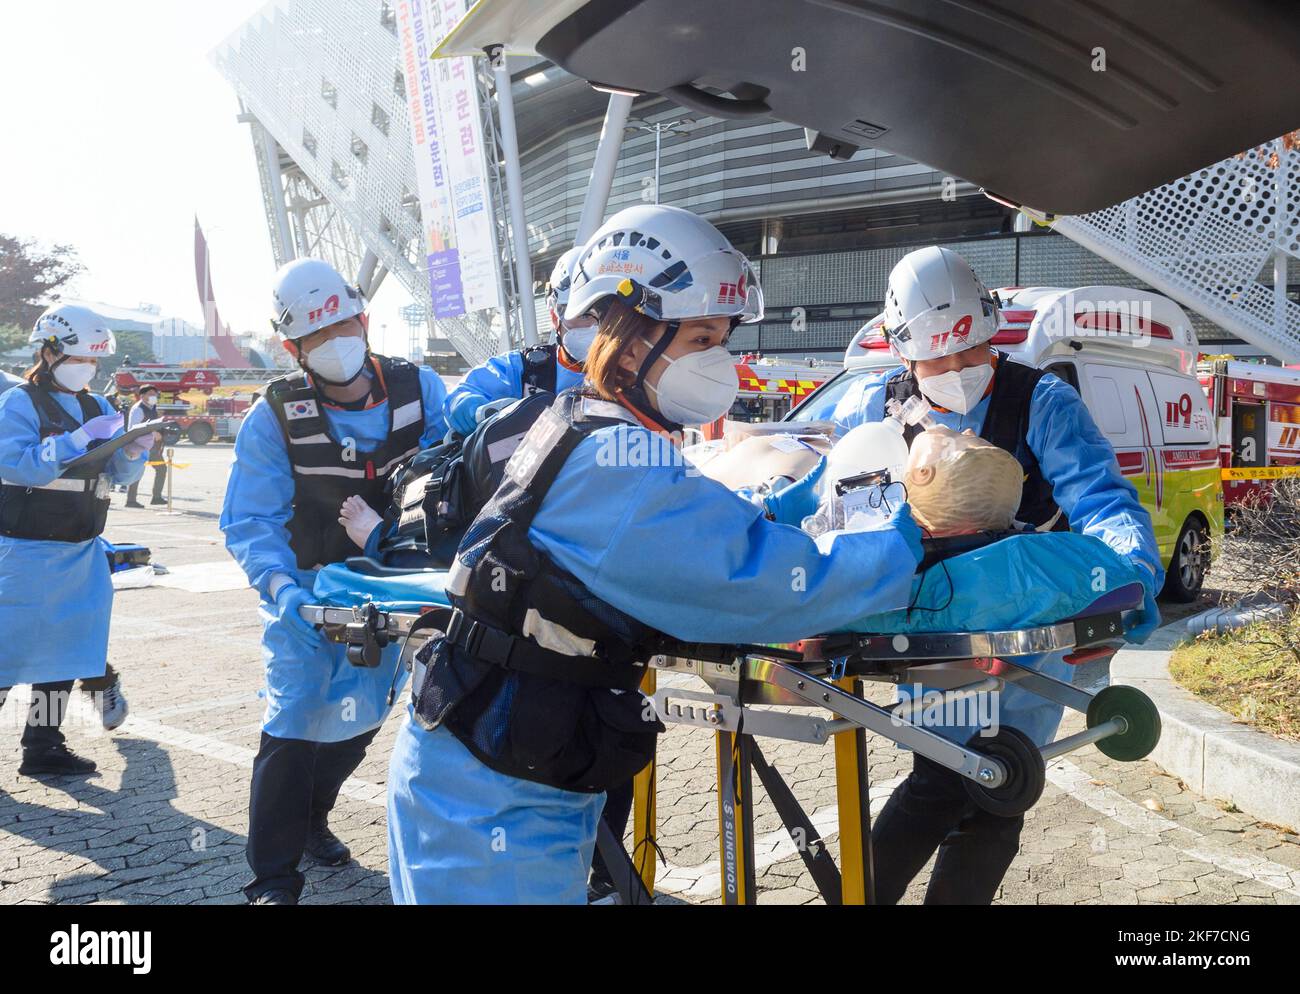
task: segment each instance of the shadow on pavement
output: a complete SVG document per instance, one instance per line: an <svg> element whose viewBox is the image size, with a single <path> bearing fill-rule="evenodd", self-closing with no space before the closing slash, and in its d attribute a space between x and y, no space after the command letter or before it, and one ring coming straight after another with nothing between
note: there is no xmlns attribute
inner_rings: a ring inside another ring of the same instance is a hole
<svg viewBox="0 0 1300 994"><path fill-rule="evenodd" d="M112 772L101 758L101 772L90 779L55 777L39 780L16 776L8 763L0 789L0 830L13 836L0 844L0 903L88 903L98 901L133 904L244 903L241 887L252 876L244 860L245 836L175 808L178 786L171 758L160 745L144 738L118 737L112 743L124 762L118 791L100 785ZM388 903L387 876L353 862L342 867L319 867L307 862L304 903ZM247 810L247 772L238 773L238 786L234 767L205 767L202 779L186 778L186 802L226 821L243 821ZM17 861L5 859L17 850Z"/></svg>

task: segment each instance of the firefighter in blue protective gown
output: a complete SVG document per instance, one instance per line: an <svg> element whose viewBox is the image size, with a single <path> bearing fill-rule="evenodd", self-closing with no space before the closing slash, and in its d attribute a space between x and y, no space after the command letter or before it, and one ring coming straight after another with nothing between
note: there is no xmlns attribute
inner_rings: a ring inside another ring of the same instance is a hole
<svg viewBox="0 0 1300 994"><path fill-rule="evenodd" d="M495 356L470 371L448 395L445 407L448 426L465 437L473 431L485 406L497 400L518 399L534 392L557 393L583 383L582 365L595 332L594 320L584 315L566 321L564 313L571 285L570 271L581 250L577 246L564 253L556 263L548 283L547 300L552 328L556 336L556 343L517 350Z"/></svg>
<svg viewBox="0 0 1300 994"><path fill-rule="evenodd" d="M0 705L14 684L32 684L32 706L22 738L23 756L19 771L24 774L83 775L93 772L96 764L69 751L60 727L74 679L104 676L113 592L105 544L100 538L106 520L110 486L132 484L142 475L154 434L121 447L103 465L83 470L68 463L123 432L122 418L104 397L86 390L99 360L115 354L115 339L101 317L85 307L63 304L48 309L37 321L30 340L38 356L24 383L6 390L0 400L0 626L5 634L5 649L0 658Z"/></svg>
<svg viewBox="0 0 1300 994"><path fill-rule="evenodd" d="M1054 375L1017 364L988 345L998 326L996 302L961 257L947 249L930 247L907 254L890 274L883 329L904 365L880 377L866 378L839 401L833 415L839 431L884 419L889 399L901 401L919 393L935 407L933 418L956 431L971 430L1014 454L1025 469L1024 497L1016 519L1041 530L1068 529L1095 537L1138 566L1146 594L1142 622L1127 634L1131 641L1144 641L1160 622L1155 596L1164 582L1164 569L1149 516L1133 486L1121 476L1113 450L1074 389ZM878 902L894 903L938 847L940 854L927 891L926 903L989 903L1017 850L1023 817L1001 818L977 809L968 799L956 774L918 756L911 776L893 794L873 827ZM1055 738L1063 707L1011 684L997 698L998 724L1020 729L1042 748ZM1069 683L1071 668L1059 652L1017 661ZM965 725L931 729L963 743L979 730Z"/></svg>
<svg viewBox="0 0 1300 994"><path fill-rule="evenodd" d="M350 858L348 849L329 829L326 819L345 780L356 768L389 709L389 694L397 676L397 653L392 646L375 669L350 665L343 646L328 643L298 612L309 602L316 568L360 553L338 520L343 500L358 495L373 507L381 507L385 480L398 463L443 437L445 388L434 370L368 353L363 296L324 261L306 259L287 264L276 277L273 324L303 369L270 384L264 397L250 410L239 431L220 524L228 548L261 596L267 710L252 779L247 856L256 877L244 890L252 903L296 904L304 882L296 866L305 851L319 861L333 866Z"/></svg>
<svg viewBox="0 0 1300 994"><path fill-rule="evenodd" d="M678 208L647 206L620 211L594 235L576 273L567 315L600 314L600 330L587 356L585 390L564 395L534 426L512 459L506 480L466 533L446 585L455 609L445 635L418 653L412 710L395 744L389 779L390 878L396 903L581 903L605 788L625 781L650 760L659 722L637 688L648 646L661 634L696 641L784 641L835 628L864 613L906 607L921 554L920 533L904 505L881 531L844 534L824 549L794 525L815 506L809 475L765 510L705 478L683 461L672 437L683 425L709 423L729 410L739 384L725 342L736 323L761 319L762 295L749 263L706 221Z"/></svg>

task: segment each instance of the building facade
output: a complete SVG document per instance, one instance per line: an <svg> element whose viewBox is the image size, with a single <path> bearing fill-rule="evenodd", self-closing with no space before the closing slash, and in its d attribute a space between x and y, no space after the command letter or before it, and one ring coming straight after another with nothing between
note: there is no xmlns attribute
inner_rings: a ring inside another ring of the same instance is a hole
<svg viewBox="0 0 1300 994"><path fill-rule="evenodd" d="M911 248L939 242L962 253L989 286L1120 284L1142 286L1128 274L1058 234L1032 226L1022 231L1011 213L959 179L887 153L864 149L844 162L808 152L803 130L780 122L728 121L702 116L653 95L635 101L607 211L653 200L686 207L712 220L758 266L768 311L762 324L737 330L733 350L828 357L843 350L861 324L881 309L889 268ZM252 129L277 263L296 254L323 255L362 281L391 272L421 306L429 306L395 4L377 0L277 0L253 18L213 53L214 62L235 88ZM555 260L573 241L596 148L607 97L543 60L511 59L510 64L524 180L524 203L534 284L517 295L537 308L539 330L547 328L541 288ZM466 319L431 322L430 335L447 340L471 364L499 349L500 316L484 312ZM1207 350L1250 353L1203 319L1193 318ZM487 136L496 133L486 81L480 90Z"/></svg>

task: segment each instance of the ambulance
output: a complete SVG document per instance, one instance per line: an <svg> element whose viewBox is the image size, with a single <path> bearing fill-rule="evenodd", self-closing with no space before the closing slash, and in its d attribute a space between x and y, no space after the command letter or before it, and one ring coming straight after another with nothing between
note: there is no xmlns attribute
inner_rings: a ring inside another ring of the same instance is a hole
<svg viewBox="0 0 1300 994"><path fill-rule="evenodd" d="M1151 515L1168 576L1164 592L1178 601L1192 601L1199 595L1209 563L1212 541L1224 533L1224 493L1220 477L1220 444L1216 422L1198 376L1199 345L1189 318L1176 303L1160 294L1116 286L1092 286L1073 289L1042 287L999 289L1000 327L991 344L1017 361L1052 372L1077 390L1114 449L1122 474L1133 484ZM861 377L877 377L901 364L888 348L878 316L861 329L847 350L844 371L811 395L787 417L787 421L831 421L836 404ZM1300 373L1295 374L1296 389L1300 392Z"/></svg>
<svg viewBox="0 0 1300 994"><path fill-rule="evenodd" d="M1199 365L1200 379L1217 423L1219 453L1222 467L1225 510L1228 515L1244 501L1268 492L1272 480L1300 474L1300 370L1218 357L1208 357Z"/></svg>

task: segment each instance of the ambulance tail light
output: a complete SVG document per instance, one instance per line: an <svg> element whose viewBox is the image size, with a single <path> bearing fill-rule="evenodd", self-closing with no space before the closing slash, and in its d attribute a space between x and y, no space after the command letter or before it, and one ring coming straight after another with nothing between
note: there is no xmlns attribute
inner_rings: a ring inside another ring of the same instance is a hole
<svg viewBox="0 0 1300 994"><path fill-rule="evenodd" d="M1086 311L1074 314L1074 322L1077 328L1121 334L1131 334L1140 336L1172 341L1174 337L1170 327L1162 323L1149 320L1138 315L1131 315L1116 311ZM1125 327L1126 319L1130 327Z"/></svg>
<svg viewBox="0 0 1300 994"><path fill-rule="evenodd" d="M1031 309L1005 309L1000 312L1000 321L998 330L990 342L995 345L1005 344L1020 344L1028 340L1029 330L1037 312Z"/></svg>

